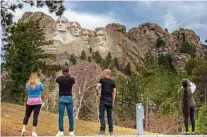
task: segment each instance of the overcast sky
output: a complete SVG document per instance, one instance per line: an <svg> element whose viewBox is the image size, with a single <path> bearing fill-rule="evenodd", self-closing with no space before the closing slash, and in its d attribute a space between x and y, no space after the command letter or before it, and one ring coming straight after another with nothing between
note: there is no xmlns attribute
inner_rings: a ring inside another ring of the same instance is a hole
<svg viewBox="0 0 207 137"><path fill-rule="evenodd" d="M97 1L89 2L85 1L81 2L73 1L65 1L64 4L66 8L64 15L66 17L71 21L76 21L80 23L82 27L94 30L94 28L100 27L104 27L108 24L113 22L117 22L126 26L128 31L131 28L139 26L139 24L146 22L151 22L156 23L162 27L167 29L171 32L181 27L191 29L195 31L198 36L199 36L203 42L207 36L207 1L199 2L184 2L179 1L175 2L161 1L160 2L156 1L117 1L111 2L113 1L107 1L103 2ZM55 19L58 18L53 14L49 14L47 7L37 9L36 7L31 8L29 5L25 4L23 9L15 11L15 21L21 18L24 12L29 11L41 11L51 16Z"/></svg>

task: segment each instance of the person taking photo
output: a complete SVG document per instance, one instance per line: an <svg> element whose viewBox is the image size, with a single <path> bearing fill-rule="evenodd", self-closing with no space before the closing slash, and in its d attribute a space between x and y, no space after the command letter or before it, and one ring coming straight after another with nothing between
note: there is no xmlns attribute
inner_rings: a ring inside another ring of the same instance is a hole
<svg viewBox="0 0 207 137"><path fill-rule="evenodd" d="M57 77L56 81L59 85L59 96L58 111L59 117L58 121L59 125L59 132L55 135L58 136L64 136L64 128L63 124L64 120L64 116L65 108L66 108L69 120L69 134L70 136L74 136L74 125L73 108L73 101L72 92L72 88L75 82L75 80L74 78L70 76L69 68L67 66L63 66L62 70L62 74L61 75Z"/></svg>
<svg viewBox="0 0 207 137"><path fill-rule="evenodd" d="M194 135L195 133L195 121L194 117L195 113L195 106L196 104L194 99L193 94L194 91L191 90L195 90L195 85L187 79L184 79L182 82L182 86L179 90L178 92L179 94L181 109L183 114L185 129L185 133L182 134L189 135L188 123L189 115L190 117L192 128L192 133L190 134Z"/></svg>
<svg viewBox="0 0 207 137"><path fill-rule="evenodd" d="M32 73L29 78L28 82L26 84L26 88L28 95L28 99L27 101L25 114L23 122L23 126L21 134L21 136L25 136L26 132L26 126L28 123L31 114L33 111L33 124L32 135L33 137L37 137L36 130L38 122L38 118L40 111L42 103L41 94L44 89L43 85L40 81L38 77L37 73Z"/></svg>

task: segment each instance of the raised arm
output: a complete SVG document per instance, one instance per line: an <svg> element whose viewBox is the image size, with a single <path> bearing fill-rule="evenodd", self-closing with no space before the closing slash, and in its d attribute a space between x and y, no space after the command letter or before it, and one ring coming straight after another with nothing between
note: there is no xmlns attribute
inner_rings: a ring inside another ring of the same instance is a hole
<svg viewBox="0 0 207 137"><path fill-rule="evenodd" d="M59 83L60 76L64 75L61 73L63 72L60 72L56 79L56 83Z"/></svg>
<svg viewBox="0 0 207 137"><path fill-rule="evenodd" d="M190 82L190 84L191 92L194 93L196 89L196 85L194 83Z"/></svg>

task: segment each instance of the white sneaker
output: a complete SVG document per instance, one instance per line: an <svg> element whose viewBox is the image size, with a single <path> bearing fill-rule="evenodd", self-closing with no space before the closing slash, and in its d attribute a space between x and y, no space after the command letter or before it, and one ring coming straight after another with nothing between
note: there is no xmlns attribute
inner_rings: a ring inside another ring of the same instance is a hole
<svg viewBox="0 0 207 137"><path fill-rule="evenodd" d="M69 136L75 136L74 132L69 132Z"/></svg>
<svg viewBox="0 0 207 137"><path fill-rule="evenodd" d="M56 135L56 137L64 136L64 133L61 131L59 131Z"/></svg>
<svg viewBox="0 0 207 137"><path fill-rule="evenodd" d="M26 130L24 129L22 129L21 136L25 136Z"/></svg>
<svg viewBox="0 0 207 137"><path fill-rule="evenodd" d="M32 137L37 137L37 134L34 132L32 132Z"/></svg>

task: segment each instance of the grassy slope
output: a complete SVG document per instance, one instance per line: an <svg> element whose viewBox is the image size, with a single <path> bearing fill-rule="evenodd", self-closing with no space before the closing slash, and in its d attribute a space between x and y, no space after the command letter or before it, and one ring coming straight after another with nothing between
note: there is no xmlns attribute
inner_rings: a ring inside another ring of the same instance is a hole
<svg viewBox="0 0 207 137"><path fill-rule="evenodd" d="M6 103L2 103L1 106L1 132L2 136L19 136L21 132L22 124L22 122L24 115L25 108L23 106ZM39 124L37 130L38 135L43 136L53 136L57 133L58 129L58 115L56 114L49 113L42 111L40 114L39 120ZM78 136L92 135L96 135L99 129L99 124L97 123L80 120L75 120L75 134ZM115 127L115 135L136 135L136 130L132 129L119 127ZM31 135L32 122L32 118L31 116L27 129L27 134L25 135ZM69 135L67 131L68 127L67 117L65 117L65 135ZM146 133L145 131L145 134L152 134L150 133Z"/></svg>

